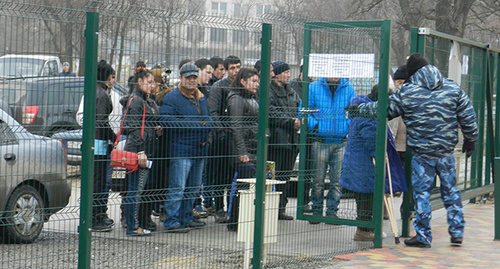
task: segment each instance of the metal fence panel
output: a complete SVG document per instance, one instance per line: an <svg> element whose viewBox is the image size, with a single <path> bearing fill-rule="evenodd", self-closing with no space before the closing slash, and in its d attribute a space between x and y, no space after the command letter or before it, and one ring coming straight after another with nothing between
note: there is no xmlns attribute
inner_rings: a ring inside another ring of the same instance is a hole
<svg viewBox="0 0 500 269"><path fill-rule="evenodd" d="M386 147L386 114L389 75L390 21L362 22L308 23L301 19L287 18L275 14L251 15L258 12L257 7L231 4L236 16L224 16L224 7L214 2L208 9L204 2L179 5L165 0L143 5L98 1L69 1L55 5L49 1L0 1L0 62L0 205L0 268L237 268L243 267L295 268L332 266L340 262L332 256L382 246L382 214L384 183L385 166L354 162L361 169L374 170L374 195L360 195L344 190L334 219L327 204L310 202L311 183L324 175L328 190L333 176L341 176L342 169L332 174L332 168L313 166L322 154L312 155L326 139L312 136L316 128L308 128L309 116L315 113L324 121L346 117L343 107L311 106L309 85L321 77L348 77L355 96L368 95L374 85L379 84L379 117L371 145L376 148L376 164L383 164ZM487 67L485 49L459 39L461 54L468 57L469 71L461 76L462 84L472 99L478 113L483 139L478 145L487 154L477 152L471 163L461 163L464 191L490 185L488 143L499 142L489 135L498 114L498 92L494 109L493 94L484 92ZM151 167L132 172L109 166L111 150L123 120L125 131L116 148L137 152L145 151ZM417 47L447 75L450 38L438 35L422 37ZM230 54L238 57L228 58L225 83L197 88L201 93L179 85L188 85L190 72L199 73L195 85L209 85L210 73L218 76L224 64L181 74L181 66L192 61L204 67L210 58L226 59ZM343 65L330 69L309 60L313 57L319 62L334 56ZM375 229L369 240L353 241L359 228ZM498 86L498 58L497 54L492 69L491 87ZM280 84L293 84L297 87L281 96ZM135 236L137 227L153 231L149 236ZM263 64L260 76L252 69L260 58ZM342 130L338 125L324 129L331 134ZM270 64L278 74L290 73L290 77L272 76ZM369 204L367 208L357 208L356 200ZM325 191L314 198L331 198ZM298 78L303 64L304 78ZM338 153L341 159L345 152L341 148ZM373 217L359 218L369 212Z"/></svg>

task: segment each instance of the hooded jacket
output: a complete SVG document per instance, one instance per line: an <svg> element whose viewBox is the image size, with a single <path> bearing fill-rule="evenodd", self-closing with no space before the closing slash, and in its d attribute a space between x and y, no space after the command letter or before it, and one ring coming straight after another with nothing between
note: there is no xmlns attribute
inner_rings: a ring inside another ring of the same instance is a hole
<svg viewBox="0 0 500 269"><path fill-rule="evenodd" d="M434 159L446 157L452 154L455 146L458 142L458 128L460 124L465 141L475 142L478 138L478 131L475 112L469 98L459 85L443 76L435 66L427 65L421 68L408 79L406 83L397 89L395 93L389 96L388 105L388 118L391 119L401 115L407 128L407 144L413 151L414 156L420 156L425 158ZM359 114L376 118L377 108L377 102L359 105Z"/></svg>
<svg viewBox="0 0 500 269"><path fill-rule="evenodd" d="M206 97L197 89L195 91L195 97L184 95L179 88L177 88L165 95L160 111L160 120L163 126L167 128L169 140L169 157L192 158L206 155L208 147L207 141L209 134L213 127L212 119L211 119Z"/></svg>
<svg viewBox="0 0 500 269"><path fill-rule="evenodd" d="M320 78L309 85L309 90L308 109L318 109L319 112L308 114L307 126L310 134L322 138L324 143L331 144L339 144L346 137L350 120L346 118L346 112L344 108L355 95L354 89L347 78L340 78L338 86L333 95L326 79L327 78Z"/></svg>
<svg viewBox="0 0 500 269"><path fill-rule="evenodd" d="M375 157L376 149L376 139L377 121L363 117L356 117L351 119L345 152L342 165L342 170L340 180L340 185L344 188L359 193L374 193L375 168L371 159ZM387 136L387 156L389 161L393 192L403 192L407 191L407 186L401 161L394 145L394 140L388 127ZM360 95L352 98L350 104L373 103L366 95ZM386 175L385 190L386 194L390 192L388 177Z"/></svg>

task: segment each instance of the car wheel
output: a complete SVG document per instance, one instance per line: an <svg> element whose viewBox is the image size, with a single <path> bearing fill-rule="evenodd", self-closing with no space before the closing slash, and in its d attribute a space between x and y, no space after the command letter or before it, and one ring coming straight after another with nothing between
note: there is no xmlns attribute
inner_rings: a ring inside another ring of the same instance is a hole
<svg viewBox="0 0 500 269"><path fill-rule="evenodd" d="M24 185L20 187L13 192L8 201L5 210L2 223L2 240L6 243L32 243L40 235L44 222L44 202L41 196L37 190L31 186Z"/></svg>

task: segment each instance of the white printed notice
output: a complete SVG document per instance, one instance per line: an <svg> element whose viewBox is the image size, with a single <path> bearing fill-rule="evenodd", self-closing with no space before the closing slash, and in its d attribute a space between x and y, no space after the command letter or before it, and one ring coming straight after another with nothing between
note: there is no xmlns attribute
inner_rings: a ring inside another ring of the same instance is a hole
<svg viewBox="0 0 500 269"><path fill-rule="evenodd" d="M308 76L311 77L340 78L370 78L374 77L375 55L373 54L309 54L309 69Z"/></svg>

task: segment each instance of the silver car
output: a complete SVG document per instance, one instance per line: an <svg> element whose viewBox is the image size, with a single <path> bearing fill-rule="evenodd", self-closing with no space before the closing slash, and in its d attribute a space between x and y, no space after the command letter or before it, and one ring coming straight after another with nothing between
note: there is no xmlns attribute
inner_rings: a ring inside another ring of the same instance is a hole
<svg viewBox="0 0 500 269"><path fill-rule="evenodd" d="M4 243L30 243L37 239L42 230L44 222L48 221L50 216L67 205L71 192L71 187L66 170L66 156L64 148L60 141L46 137L34 135L28 132L6 112L0 109L0 237Z"/></svg>

